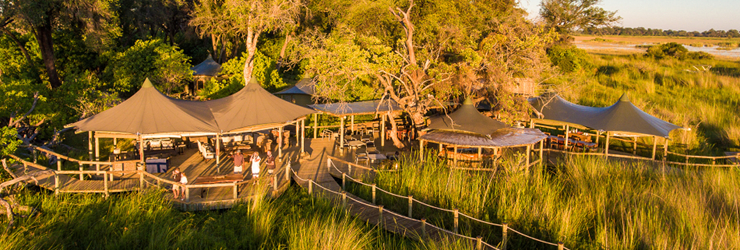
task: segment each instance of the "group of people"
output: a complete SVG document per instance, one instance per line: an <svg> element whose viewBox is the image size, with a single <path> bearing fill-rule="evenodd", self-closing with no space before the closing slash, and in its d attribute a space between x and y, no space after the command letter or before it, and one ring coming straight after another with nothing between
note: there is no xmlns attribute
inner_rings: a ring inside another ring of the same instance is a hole
<svg viewBox="0 0 740 250"><path fill-rule="evenodd" d="M185 190L181 186L187 185L188 181L187 176L177 168L172 172L172 177L175 182L179 182L182 185L177 185L173 185L172 191L173 189L174 198L184 200L185 196ZM257 152L254 152L249 161L251 162L252 178L258 178L260 171L260 164L262 160ZM241 150L237 150L233 156L234 164L234 174L241 174L243 171L244 159L244 155L241 154ZM265 160L265 164L268 171L268 174L272 174L275 168L275 159L272 155L271 151L267 151L267 156Z"/></svg>
<svg viewBox="0 0 740 250"><path fill-rule="evenodd" d="M252 178L259 178L260 168L260 164L262 160L258 153L259 152L254 152L249 160L251 166ZM241 154L241 150L237 150L233 156L234 169L234 173L238 174L243 172L244 159L244 155ZM271 151L267 151L267 156L265 160L265 164L268 170L268 173L271 174L275 168L275 160L272 155Z"/></svg>

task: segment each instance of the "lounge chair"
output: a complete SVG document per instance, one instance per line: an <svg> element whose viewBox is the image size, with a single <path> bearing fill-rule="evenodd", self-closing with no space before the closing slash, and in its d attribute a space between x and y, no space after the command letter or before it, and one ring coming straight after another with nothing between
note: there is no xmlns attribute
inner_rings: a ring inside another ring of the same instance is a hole
<svg viewBox="0 0 740 250"><path fill-rule="evenodd" d="M202 144L199 140L197 143L198 143L199 150L203 158L207 161L215 158L215 154L211 148L210 147L210 146Z"/></svg>

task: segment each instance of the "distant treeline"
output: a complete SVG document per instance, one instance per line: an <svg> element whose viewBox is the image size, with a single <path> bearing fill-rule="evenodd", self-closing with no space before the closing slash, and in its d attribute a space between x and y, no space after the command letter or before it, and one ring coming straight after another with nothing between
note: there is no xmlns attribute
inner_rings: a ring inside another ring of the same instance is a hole
<svg viewBox="0 0 740 250"><path fill-rule="evenodd" d="M604 27L602 28L588 28L581 31L582 34L595 35L612 35L635 36L668 36L691 37L728 37L735 38L740 37L740 32L734 28L727 31L710 29L710 30L701 32L697 31L673 30L654 29L641 27L634 28L626 27Z"/></svg>

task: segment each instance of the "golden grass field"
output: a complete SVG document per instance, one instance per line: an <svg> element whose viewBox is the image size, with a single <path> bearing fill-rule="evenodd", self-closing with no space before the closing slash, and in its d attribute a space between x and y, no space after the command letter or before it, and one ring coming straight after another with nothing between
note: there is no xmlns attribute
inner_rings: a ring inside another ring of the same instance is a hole
<svg viewBox="0 0 740 250"><path fill-rule="evenodd" d="M656 36L605 36L583 35L574 36L574 38L576 43L583 42L594 42L594 39L600 38L606 40L611 40L611 42L622 44L653 44L673 42L691 46L700 44L704 45L719 46L722 44L731 43L737 44L740 43L740 38L724 38L702 37L678 37Z"/></svg>

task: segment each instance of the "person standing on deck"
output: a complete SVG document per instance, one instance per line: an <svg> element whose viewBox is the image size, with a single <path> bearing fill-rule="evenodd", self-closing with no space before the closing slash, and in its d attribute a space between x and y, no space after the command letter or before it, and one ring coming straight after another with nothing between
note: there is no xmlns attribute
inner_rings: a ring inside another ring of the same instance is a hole
<svg viewBox="0 0 740 250"><path fill-rule="evenodd" d="M243 171L244 156L241 154L241 150L236 150L236 152L234 156L233 155L234 169L234 173L237 174L241 174Z"/></svg>
<svg viewBox="0 0 740 250"><path fill-rule="evenodd" d="M273 172L275 168L275 159L272 155L271 151L267 151L266 163L266 167L268 170L268 174L273 174Z"/></svg>
<svg viewBox="0 0 740 250"><path fill-rule="evenodd" d="M259 177L260 168L259 164L260 164L261 159L258 153L256 152L255 151L251 158L251 165L253 177L255 179Z"/></svg>

